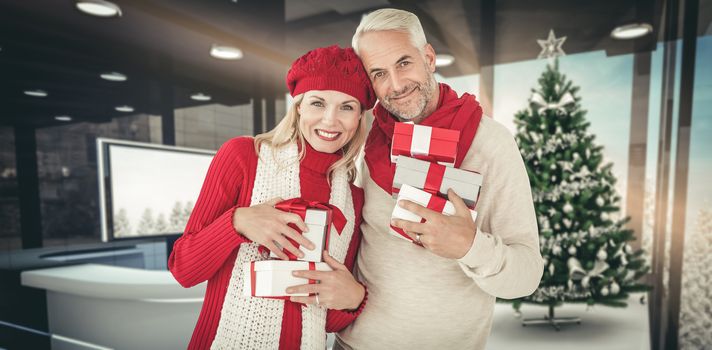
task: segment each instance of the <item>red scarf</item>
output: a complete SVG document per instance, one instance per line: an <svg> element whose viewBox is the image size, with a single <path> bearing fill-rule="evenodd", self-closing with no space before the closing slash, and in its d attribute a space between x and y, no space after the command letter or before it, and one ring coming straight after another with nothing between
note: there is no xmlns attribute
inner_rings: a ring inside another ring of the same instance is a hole
<svg viewBox="0 0 712 350"><path fill-rule="evenodd" d="M422 125L457 130L461 132L458 144L458 152L454 167L459 168L474 139L482 117L482 108L473 95L465 93L460 98L447 84L439 83L440 95L437 109L419 124ZM375 118L365 146L365 160L372 180L388 193L391 194L393 177L395 172L395 165L390 162L390 150L395 122L399 120L389 112L380 103L372 110Z"/></svg>

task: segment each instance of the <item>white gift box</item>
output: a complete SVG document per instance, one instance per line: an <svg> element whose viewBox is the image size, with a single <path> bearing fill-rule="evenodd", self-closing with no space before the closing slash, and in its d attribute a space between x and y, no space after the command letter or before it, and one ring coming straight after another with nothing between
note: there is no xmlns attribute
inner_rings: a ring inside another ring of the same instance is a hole
<svg viewBox="0 0 712 350"><path fill-rule="evenodd" d="M403 183L398 194L397 201L392 213L392 219L401 219L416 222L422 222L423 218L401 207L397 203L401 200L408 200L427 208L441 212L443 214L450 216L455 214L455 210L454 206L451 202L440 197L434 197L429 193L409 185ZM412 242L412 239L400 229L391 226L390 233L395 236ZM474 222L477 217L477 212L468 208Z"/></svg>
<svg viewBox="0 0 712 350"><path fill-rule="evenodd" d="M307 209L305 214L304 221L308 228L308 232L302 232L294 227L298 231L307 239L311 241L315 247L314 251L303 247L298 247L304 254L304 258L298 258L286 250L282 251L289 256L291 260L296 260L312 262L322 262L322 253L327 247L327 239L326 235L328 218L328 213L326 210L318 209ZM270 252L270 258L278 259L279 257L274 252ZM283 247L277 245L280 249ZM296 242L294 242L296 247Z"/></svg>
<svg viewBox="0 0 712 350"><path fill-rule="evenodd" d="M450 188L461 197L468 207L474 209L478 198L483 178L481 174L471 171L445 166L435 163L404 156L398 156L396 168L393 180L392 191L395 199L402 184L407 184L431 193L437 192L442 196L447 198L447 190Z"/></svg>
<svg viewBox="0 0 712 350"><path fill-rule="evenodd" d="M244 280L243 293L244 296L271 297L308 296L308 293L301 293L287 294L285 290L289 287L311 283L316 283L316 281L292 276L292 271L303 270L331 271L331 268L326 263L298 261L264 260L244 264L243 270L243 282Z"/></svg>

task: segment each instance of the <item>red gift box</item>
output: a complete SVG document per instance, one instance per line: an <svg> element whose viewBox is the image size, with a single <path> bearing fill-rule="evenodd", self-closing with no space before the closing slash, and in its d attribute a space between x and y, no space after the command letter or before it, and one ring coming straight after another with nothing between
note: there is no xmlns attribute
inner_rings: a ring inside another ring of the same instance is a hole
<svg viewBox="0 0 712 350"><path fill-rule="evenodd" d="M394 132L391 149L391 161L395 163L398 156L403 155L423 160L434 162L448 166L454 166L455 160L457 156L457 147L460 136L460 131L414 124L397 122L394 127Z"/></svg>
<svg viewBox="0 0 712 350"><path fill-rule="evenodd" d="M316 262L322 262L322 251L328 249L330 233L332 224L340 235L346 223L346 219L341 211L336 206L315 201L307 201L300 198L295 198L276 203L275 208L287 212L295 213L301 217L310 229L305 235L309 239L316 245L315 250L302 250L306 255L300 259L287 250L283 250L290 260L296 260ZM297 242L288 237L285 238L294 246L298 248L301 247ZM295 224L289 224L289 226L301 234L303 233ZM261 253L268 250L264 247L260 247ZM273 258L277 257L272 251L269 255ZM316 219L321 222L311 222Z"/></svg>

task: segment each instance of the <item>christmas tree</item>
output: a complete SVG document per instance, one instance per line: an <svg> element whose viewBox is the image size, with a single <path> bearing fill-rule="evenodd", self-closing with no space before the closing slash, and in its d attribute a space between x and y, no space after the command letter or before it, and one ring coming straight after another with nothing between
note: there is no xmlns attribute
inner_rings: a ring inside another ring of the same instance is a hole
<svg viewBox="0 0 712 350"><path fill-rule="evenodd" d="M602 146L595 145L595 136L587 132L590 123L585 120L586 111L581 109L578 88L559 71L558 60L549 63L539 79L539 89L533 89L529 107L515 114L517 130L516 138L528 172L539 228L541 253L545 261L545 270L538 289L530 296L513 301L517 311L523 302L549 305L549 317L553 318L554 307L569 302L624 306L630 293L649 289L638 281L648 270L640 250L634 251L628 243L634 239L633 232L623 227L628 219L619 217L619 198L614 187L616 179L611 172L612 164L603 164Z"/></svg>

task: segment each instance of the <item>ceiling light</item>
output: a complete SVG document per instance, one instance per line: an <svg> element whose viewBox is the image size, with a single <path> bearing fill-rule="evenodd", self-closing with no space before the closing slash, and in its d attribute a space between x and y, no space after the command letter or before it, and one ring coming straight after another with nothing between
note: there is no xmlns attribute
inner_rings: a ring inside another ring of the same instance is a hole
<svg viewBox="0 0 712 350"><path fill-rule="evenodd" d="M446 54L437 54L436 57L435 66L438 67L442 67L449 66L453 64L455 59L452 55Z"/></svg>
<svg viewBox="0 0 712 350"><path fill-rule="evenodd" d="M121 105L123 106L119 106L115 107L115 110L121 112L133 112L134 110L134 108L130 106L126 105Z"/></svg>
<svg viewBox="0 0 712 350"><path fill-rule="evenodd" d="M85 13L91 15L99 17L121 17L122 13L119 6L111 2L103 0L80 0L75 3L76 8Z"/></svg>
<svg viewBox="0 0 712 350"><path fill-rule="evenodd" d="M211 48L210 55L215 58L227 60L235 60L243 58L243 52L238 48L229 46L217 45L214 44Z"/></svg>
<svg viewBox="0 0 712 350"><path fill-rule="evenodd" d="M55 120L60 121L68 122L72 120L72 117L71 117L67 115L59 115L54 117Z"/></svg>
<svg viewBox="0 0 712 350"><path fill-rule="evenodd" d="M646 35L652 32L653 28L650 24L644 23L634 23L617 27L611 32L611 36L616 39L626 40L638 38Z"/></svg>
<svg viewBox="0 0 712 350"><path fill-rule="evenodd" d="M106 80L113 81L125 81L127 80L127 76L121 73L115 72L105 72L100 75L101 78Z"/></svg>
<svg viewBox="0 0 712 350"><path fill-rule="evenodd" d="M211 100L211 96L201 93L196 93L192 95L191 94L191 99L198 101L209 101Z"/></svg>
<svg viewBox="0 0 712 350"><path fill-rule="evenodd" d="M26 95L34 97L45 97L48 95L46 91L37 89L35 90L25 90L24 93Z"/></svg>

